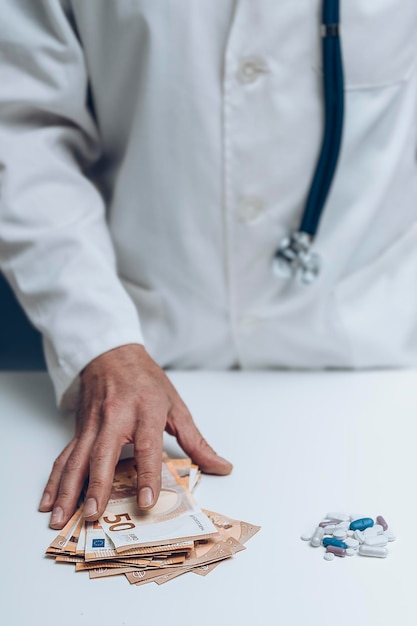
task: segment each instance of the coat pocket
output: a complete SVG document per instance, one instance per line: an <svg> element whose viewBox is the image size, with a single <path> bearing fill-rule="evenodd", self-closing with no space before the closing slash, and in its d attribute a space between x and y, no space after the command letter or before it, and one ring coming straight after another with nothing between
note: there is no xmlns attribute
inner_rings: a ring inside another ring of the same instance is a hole
<svg viewBox="0 0 417 626"><path fill-rule="evenodd" d="M345 83L345 88L350 90L381 87L407 80L411 75L417 60L417 0L346 0L341 3L341 36ZM315 66L318 71L322 72L321 43L317 46ZM320 14L322 3L317 0L312 0L316 11Z"/></svg>

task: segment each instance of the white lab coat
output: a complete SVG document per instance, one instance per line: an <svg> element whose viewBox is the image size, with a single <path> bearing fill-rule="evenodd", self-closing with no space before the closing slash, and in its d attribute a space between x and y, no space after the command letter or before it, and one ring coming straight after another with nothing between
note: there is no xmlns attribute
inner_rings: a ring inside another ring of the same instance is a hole
<svg viewBox="0 0 417 626"><path fill-rule="evenodd" d="M319 17L320 0L2 0L0 31L0 153L1 172L0 264L31 320L43 334L47 361L59 404L73 397L79 372L92 359L112 347L141 341L162 367L246 368L407 367L417 365L417 2L413 0L342 0L342 29L346 90L346 118L340 162L314 248L324 259L320 280L308 287L280 281L271 272L272 257L283 236L298 226L321 144L323 121Z"/></svg>

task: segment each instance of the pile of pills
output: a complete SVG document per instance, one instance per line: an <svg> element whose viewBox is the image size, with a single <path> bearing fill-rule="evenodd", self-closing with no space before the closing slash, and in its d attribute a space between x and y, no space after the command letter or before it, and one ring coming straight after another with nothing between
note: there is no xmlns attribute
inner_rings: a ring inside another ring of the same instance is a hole
<svg viewBox="0 0 417 626"><path fill-rule="evenodd" d="M379 514L375 519L368 517L354 516L337 512L329 512L318 525L313 533L306 533L301 536L302 540L310 543L313 548L322 546L326 549L324 559L330 561L337 557L353 556L358 555L371 557L384 558L388 556L387 543L396 540L395 535L383 517Z"/></svg>

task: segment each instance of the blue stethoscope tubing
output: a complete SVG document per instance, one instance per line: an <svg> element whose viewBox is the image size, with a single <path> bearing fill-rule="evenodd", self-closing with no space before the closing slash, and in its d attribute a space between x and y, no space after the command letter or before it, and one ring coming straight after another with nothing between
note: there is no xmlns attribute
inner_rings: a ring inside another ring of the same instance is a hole
<svg viewBox="0 0 417 626"><path fill-rule="evenodd" d="M324 116L324 128L321 149L307 198L299 229L284 237L273 258L273 270L276 275L283 278L299 277L304 285L313 282L319 274L321 265L321 258L312 248L328 195L334 179L340 152L344 122L344 76L340 36L339 32L340 22L340 0L323 0L321 26L322 48Z"/></svg>
<svg viewBox="0 0 417 626"><path fill-rule="evenodd" d="M313 238L316 234L330 188L334 178L340 152L344 119L344 80L341 47L339 32L340 16L339 0L324 0L322 12L322 47L325 126L320 154L308 196L300 226L300 231L309 235Z"/></svg>

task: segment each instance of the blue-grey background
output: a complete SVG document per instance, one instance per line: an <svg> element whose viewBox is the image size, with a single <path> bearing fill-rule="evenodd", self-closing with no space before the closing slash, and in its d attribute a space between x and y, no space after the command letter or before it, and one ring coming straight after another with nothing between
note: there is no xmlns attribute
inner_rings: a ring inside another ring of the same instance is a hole
<svg viewBox="0 0 417 626"><path fill-rule="evenodd" d="M45 369L45 364L42 351L40 334L33 328L22 310L8 284L0 272L0 370L41 370Z"/></svg>

